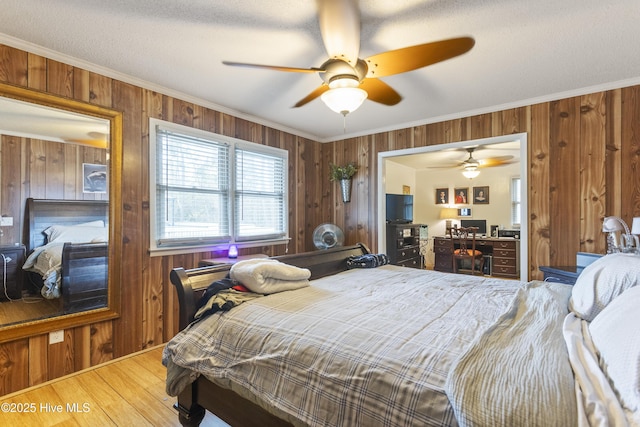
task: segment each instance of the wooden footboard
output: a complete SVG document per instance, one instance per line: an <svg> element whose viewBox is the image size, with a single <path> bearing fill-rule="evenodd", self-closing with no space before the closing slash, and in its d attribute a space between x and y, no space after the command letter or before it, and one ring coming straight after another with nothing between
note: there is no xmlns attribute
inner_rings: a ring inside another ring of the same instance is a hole
<svg viewBox="0 0 640 427"><path fill-rule="evenodd" d="M291 424L275 416L259 406L243 398L233 391L220 387L201 376L180 394L176 406L179 412L180 423L184 426L197 426L203 420L205 408L223 420L233 426L291 426ZM205 289L214 281L224 277L228 274L231 265L221 265L187 270L181 268L172 269L170 280L177 290L180 309L180 329L185 328L193 319L197 300ZM333 249L274 257L282 262L311 270L311 279L327 276L347 270L347 257L371 253L363 243L351 246L341 247Z"/></svg>
<svg viewBox="0 0 640 427"><path fill-rule="evenodd" d="M106 307L108 302L108 243L77 244L65 243L63 249L61 275L62 273L61 288L64 314Z"/></svg>
<svg viewBox="0 0 640 427"><path fill-rule="evenodd" d="M62 254L60 275L61 279L61 310L65 313L73 313L107 306L108 294L108 243L81 243L75 244L65 243ZM105 200L72 200L38 199L29 198L26 202L25 211L25 223L23 240L26 246L28 256L37 248L47 243L47 237L44 231L48 228L56 225L69 226L100 220L104 224L108 224L108 210L109 202ZM32 283L39 288L43 285L41 277L36 273L30 272L29 276Z"/></svg>

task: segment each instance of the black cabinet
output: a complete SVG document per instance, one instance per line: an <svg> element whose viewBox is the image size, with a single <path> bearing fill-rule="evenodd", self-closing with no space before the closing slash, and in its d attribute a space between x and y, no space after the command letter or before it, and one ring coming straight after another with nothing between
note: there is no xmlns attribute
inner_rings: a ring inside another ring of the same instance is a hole
<svg viewBox="0 0 640 427"><path fill-rule="evenodd" d="M539 269L544 273L544 281L554 282L574 285L578 277L584 269L586 267L601 257L601 254L582 252L578 252L576 255L576 265L566 266L540 266Z"/></svg>
<svg viewBox="0 0 640 427"><path fill-rule="evenodd" d="M543 272L544 276L544 281L568 284L570 285L574 285L582 269L576 266L540 266L539 269Z"/></svg>
<svg viewBox="0 0 640 427"><path fill-rule="evenodd" d="M387 224L386 240L387 248L387 254L391 263L397 265L422 269L423 267L423 260L420 251L420 224Z"/></svg>
<svg viewBox="0 0 640 427"><path fill-rule="evenodd" d="M22 267L25 260L25 245L0 245L0 300L15 299L22 299L23 277L23 272Z"/></svg>

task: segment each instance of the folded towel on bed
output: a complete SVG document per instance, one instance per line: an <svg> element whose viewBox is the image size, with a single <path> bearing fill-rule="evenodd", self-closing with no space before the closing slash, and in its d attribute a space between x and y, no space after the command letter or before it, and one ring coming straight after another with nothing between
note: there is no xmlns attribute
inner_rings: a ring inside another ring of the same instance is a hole
<svg viewBox="0 0 640 427"><path fill-rule="evenodd" d="M231 267L230 274L231 279L241 283L253 292L264 294L270 294L309 286L309 279L311 274L309 270L286 264L274 259L266 259L261 258L240 261L236 263Z"/></svg>

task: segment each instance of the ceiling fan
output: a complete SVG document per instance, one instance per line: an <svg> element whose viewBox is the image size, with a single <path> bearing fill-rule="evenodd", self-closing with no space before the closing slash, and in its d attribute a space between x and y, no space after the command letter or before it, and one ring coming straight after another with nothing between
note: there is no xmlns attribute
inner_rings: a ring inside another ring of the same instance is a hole
<svg viewBox="0 0 640 427"><path fill-rule="evenodd" d="M90 146L98 148L108 148L108 134L101 132L92 131L87 133L88 138L67 138L63 140L68 143L73 143Z"/></svg>
<svg viewBox="0 0 640 427"><path fill-rule="evenodd" d="M454 163L434 165L429 168L455 168L460 167L464 176L468 178L474 178L478 176L480 172L477 170L480 168L501 166L513 163L514 155L507 155L483 158L479 160L473 157L473 154L478 147L474 146L475 147L467 147L463 149L468 153L468 157L464 160Z"/></svg>
<svg viewBox="0 0 640 427"><path fill-rule="evenodd" d="M336 112L345 116L359 107L365 99L389 106L399 103L402 98L394 89L379 78L411 71L464 54L474 46L475 42L473 38L463 37L444 40L407 47L376 54L364 59L359 58L360 42L360 12L356 0L317 0L318 16L323 42L329 57L320 67L302 68L223 61L224 65L251 67L290 72L309 73L317 72L323 81L322 85L297 102L293 107L300 107L320 96L327 106Z"/></svg>
<svg viewBox="0 0 640 427"><path fill-rule="evenodd" d="M467 168L473 167L477 168L482 167L490 167L499 166L511 163L510 161L515 157L511 155L498 156L485 158L478 160L473 157L473 153L477 147L468 147L464 149L469 153L469 157L465 160L459 163L459 165L466 169Z"/></svg>

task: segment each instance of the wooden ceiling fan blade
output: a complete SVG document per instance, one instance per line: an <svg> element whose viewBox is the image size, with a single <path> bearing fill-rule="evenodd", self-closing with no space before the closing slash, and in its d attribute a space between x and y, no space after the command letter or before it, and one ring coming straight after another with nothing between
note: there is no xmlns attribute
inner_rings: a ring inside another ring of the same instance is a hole
<svg viewBox="0 0 640 427"><path fill-rule="evenodd" d="M92 147L104 149L108 148L108 144L106 140L104 139L65 139L66 144L67 143L78 144Z"/></svg>
<svg viewBox="0 0 640 427"><path fill-rule="evenodd" d="M389 106L398 104L403 98L389 85L378 79L374 78L372 79L364 79L359 87L367 92L369 100Z"/></svg>
<svg viewBox="0 0 640 427"><path fill-rule="evenodd" d="M329 90L329 87L326 85L321 85L305 97L298 101L293 107L294 108L300 107L315 99L320 96L325 92Z"/></svg>
<svg viewBox="0 0 640 427"><path fill-rule="evenodd" d="M299 68L293 67L279 66L259 64L245 63L229 61L222 61L223 65L244 67L253 68L258 68L289 72L310 73L324 71L322 68L314 68L316 67L308 68Z"/></svg>
<svg viewBox="0 0 640 427"><path fill-rule="evenodd" d="M109 134L107 133L95 131L90 131L89 133L88 131L88 136L94 139L100 139L105 140L107 139Z"/></svg>
<svg viewBox="0 0 640 427"><path fill-rule="evenodd" d="M504 165L513 163L509 161L515 157L511 155L506 155L504 156L498 156L490 158L487 158L479 160L479 167L491 167Z"/></svg>
<svg viewBox="0 0 640 427"><path fill-rule="evenodd" d="M388 76L410 71L430 65L464 54L474 46L475 42L473 38L467 37L461 37L402 48L377 54L365 59L369 68L366 78Z"/></svg>
<svg viewBox="0 0 640 427"><path fill-rule="evenodd" d="M360 45L360 34L361 30L360 19L360 12L358 6L357 0L317 0L319 24L324 45L327 52L330 58L336 58L348 61L351 65L355 65L358 60Z"/></svg>
<svg viewBox="0 0 640 427"><path fill-rule="evenodd" d="M427 165L426 168L431 169L450 169L457 168L461 166L460 163L450 163L448 164L441 164Z"/></svg>

